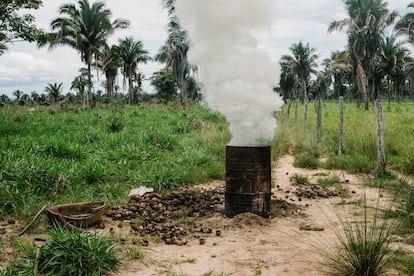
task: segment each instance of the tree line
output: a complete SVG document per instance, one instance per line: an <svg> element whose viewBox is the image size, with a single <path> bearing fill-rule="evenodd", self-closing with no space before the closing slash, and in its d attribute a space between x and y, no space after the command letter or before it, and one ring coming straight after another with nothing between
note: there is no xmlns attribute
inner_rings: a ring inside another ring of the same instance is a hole
<svg viewBox="0 0 414 276"><path fill-rule="evenodd" d="M111 19L112 14L102 1L91 3L87 0L80 0L75 4L64 4L59 9L59 16L50 23L50 33L40 29L34 25L34 17L26 14L21 15L20 10L37 9L42 5L42 0L12 0L0 2L0 54L4 53L8 43L18 40L36 41L39 47L53 48L63 46L69 46L78 52L86 68L80 68L79 73L72 82L70 88L75 93L66 95L66 100L81 102L86 106L98 101L108 102L119 96L131 105L143 100L142 83L145 77L138 66L153 59L165 64L163 69L153 74L150 79L161 101L167 102L179 95L181 104L185 105L188 100L200 100L200 84L197 79L197 67L189 63L187 57L189 42L187 32L183 30L175 13L175 0L161 0L168 13L167 39L154 57L150 57L142 42L131 37L120 39L113 45L108 45L108 39L116 30L128 28L130 22L125 19ZM309 97L315 99L319 97L333 99L343 96L347 99L354 100L368 109L369 103L381 96L387 96L388 100L413 96L414 63L409 50L405 46L406 42L414 46L413 23L414 13L410 12L400 17L396 11L390 11L387 6L387 2L382 0L343 0L349 17L331 23L327 32L346 30L348 42L344 50L333 52L319 67L317 51L307 43L300 41L290 47L292 54L283 56L280 61L281 71L279 85L274 89L284 97L289 111L292 103L304 102L305 108L305 118ZM29 95L19 90L13 92L17 103L23 104L28 101L47 104L61 102L63 83L49 83L45 88L44 94L33 91ZM105 75L103 86L106 91L94 90L93 68ZM127 94L120 93L121 87L115 82L119 73L122 73L122 86L127 89ZM0 95L0 102L4 103L10 101L6 95ZM384 35L391 26L395 31L389 36ZM414 8L414 3L410 3L407 8Z"/></svg>
<svg viewBox="0 0 414 276"><path fill-rule="evenodd" d="M104 2L97 2L91 3L87 0L80 0L75 4L65 4L59 7L59 16L50 23L51 32L47 32L38 28L34 24L34 17L30 15L20 15L19 10L28 9L37 9L42 5L42 0L12 0L0 3L0 54L7 50L8 43L18 40L36 41L39 47L48 47L52 49L62 46L69 46L78 52L86 68L80 68L79 75L73 79L70 89L76 92L65 96L65 101L80 102L89 107L97 101L109 102L115 98L124 98L130 104L136 103L143 99L142 83L145 77L139 69L139 65L154 59L165 64L163 69L153 74L150 78L159 98L165 102L173 99L179 92L181 104L185 104L188 99L198 101L200 88L196 78L196 67L188 62L187 57L189 46L187 33L181 28L174 8L175 0L163 0L163 5L168 11L169 18L167 39L155 57L151 57L141 41L130 37L119 39L115 45L108 45L108 39L116 30L128 28L129 20L119 18L112 20L112 12L106 8ZM54 104L62 101L63 83L49 83L45 88L45 94L34 91L29 95L20 90L13 91L15 102L21 104L29 102L40 104ZM99 71L106 77L103 85L105 91L94 91L93 68ZM115 83L119 72L123 78L123 87L128 89L127 95L120 94L120 87ZM0 104L10 102L10 98L3 94L0 98Z"/></svg>
<svg viewBox="0 0 414 276"><path fill-rule="evenodd" d="M414 60L406 44L414 45L414 13L410 12L401 16L395 11L389 11L387 1L377 0L343 0L349 17L331 22L327 31L330 32L345 30L348 40L343 50L333 51L328 59L323 60L320 67L317 61L319 57L316 53L316 49L301 41L290 46L291 54L282 56L280 61L281 71L279 85L274 89L281 93L287 103L292 103L299 99L306 104L308 97L317 98L337 99L342 96L349 100L354 100L359 104L363 104L365 110L369 110L369 103L380 97L386 97L389 102L393 99L399 102L403 98L412 98L414 94L413 88L414 72ZM385 35L391 27L393 31L391 35ZM414 3L410 3L407 8L414 8Z"/></svg>
<svg viewBox="0 0 414 276"><path fill-rule="evenodd" d="M368 111L371 103L375 103L377 136L377 174L382 175L386 174L386 168L382 98L386 96L389 103L393 97L399 102L402 96L412 96L410 90L414 77L414 61L404 43L414 45L414 13L410 12L400 17L396 11L389 11L387 2L382 0L344 0L348 17L331 22L328 28L328 32L345 30L347 37L347 44L344 50L332 52L330 58L325 59L322 63L323 70L318 70L316 50L301 41L292 45L290 49L292 53L281 57L280 63L281 71L279 86L274 89L281 93L287 105L287 117L289 118L292 103L295 103L295 122L297 118L298 102L303 101L304 110L303 117L303 130L306 137L308 104L309 94L318 99L317 112L317 142L321 143L321 126L322 98L334 98L339 99L342 105L344 97L357 102L358 106L363 105L364 110ZM343 135L343 109L341 105L340 135ZM338 155L342 154L343 146L340 138ZM388 37L385 32L391 28L394 32ZM414 8L414 3L410 3L407 8Z"/></svg>

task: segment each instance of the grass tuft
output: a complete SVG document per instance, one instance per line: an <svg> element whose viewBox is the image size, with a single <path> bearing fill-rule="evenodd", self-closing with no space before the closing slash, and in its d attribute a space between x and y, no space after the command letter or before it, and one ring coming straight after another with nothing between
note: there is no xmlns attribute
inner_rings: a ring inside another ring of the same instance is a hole
<svg viewBox="0 0 414 276"><path fill-rule="evenodd" d="M295 159L293 164L295 167L311 169L317 169L320 165L318 159L311 155L307 153L303 153L305 154L299 154Z"/></svg>
<svg viewBox="0 0 414 276"><path fill-rule="evenodd" d="M301 174L295 173L294 175L290 177L290 181L294 184L301 185L309 184L309 178L306 176Z"/></svg>
<svg viewBox="0 0 414 276"><path fill-rule="evenodd" d="M101 275L106 272L112 271L117 271L118 267L120 263L118 259L119 253L115 243L105 237L89 233L82 233L76 229L69 231L59 227L50 232L50 240L42 247L39 259L39 272L51 275Z"/></svg>
<svg viewBox="0 0 414 276"><path fill-rule="evenodd" d="M379 220L377 212L371 219L367 214L367 207L363 207L363 211L362 220L355 222L343 222L343 233L337 233L338 243L338 247L332 252L323 252L322 256L327 266L334 275L365 275L374 276L381 275L392 266L394 259L390 246L392 239L392 227L384 220Z"/></svg>

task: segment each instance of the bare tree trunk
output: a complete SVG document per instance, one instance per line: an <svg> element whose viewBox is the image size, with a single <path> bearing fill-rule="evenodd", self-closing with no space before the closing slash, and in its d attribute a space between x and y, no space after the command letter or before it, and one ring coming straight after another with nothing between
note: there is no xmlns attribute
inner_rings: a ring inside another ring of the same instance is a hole
<svg viewBox="0 0 414 276"><path fill-rule="evenodd" d="M128 77L128 95L129 93L128 98L129 104L132 104L133 94L133 81L132 76L130 77Z"/></svg>
<svg viewBox="0 0 414 276"><path fill-rule="evenodd" d="M299 102L299 98L297 98L295 104L295 124L297 124L298 120L298 112Z"/></svg>
<svg viewBox="0 0 414 276"><path fill-rule="evenodd" d="M91 106L90 104L90 100L92 91L92 87L91 74L91 65L89 61L87 65L88 75L88 90L86 96L86 104L89 108Z"/></svg>
<svg viewBox="0 0 414 276"><path fill-rule="evenodd" d="M391 86L391 82L389 78L387 78L388 86L388 106L389 110L391 107L391 92L392 94Z"/></svg>
<svg viewBox="0 0 414 276"><path fill-rule="evenodd" d="M357 75L357 82L359 90L363 97L365 111L368 111L369 109L369 99L367 91L367 83L368 83L367 79L366 74L359 60L358 59L357 67L357 71L356 69Z"/></svg>
<svg viewBox="0 0 414 276"><path fill-rule="evenodd" d="M180 94L181 104L184 108L186 106L187 98L187 89L186 80L183 76L180 81Z"/></svg>
<svg viewBox="0 0 414 276"><path fill-rule="evenodd" d="M339 141L338 156L341 156L344 152L344 98L345 97L341 96L339 98L339 110L340 116L339 129Z"/></svg>
<svg viewBox="0 0 414 276"><path fill-rule="evenodd" d="M377 172L380 176L385 174L386 164L385 155L384 134L384 127L383 116L381 100L380 98L377 98L376 102L376 106L377 128L377 157L378 161L377 168Z"/></svg>
<svg viewBox="0 0 414 276"><path fill-rule="evenodd" d="M303 122L304 136L306 136L307 127L307 123L308 105L308 98L306 84L304 80L303 81L304 102L304 120Z"/></svg>
<svg viewBox="0 0 414 276"><path fill-rule="evenodd" d="M322 117L322 98L319 92L318 101L317 118L317 143L320 144L321 142L321 135Z"/></svg>
<svg viewBox="0 0 414 276"><path fill-rule="evenodd" d="M291 108L292 102L291 104L291 99L288 99L288 104L286 117L286 121L289 121L290 117Z"/></svg>

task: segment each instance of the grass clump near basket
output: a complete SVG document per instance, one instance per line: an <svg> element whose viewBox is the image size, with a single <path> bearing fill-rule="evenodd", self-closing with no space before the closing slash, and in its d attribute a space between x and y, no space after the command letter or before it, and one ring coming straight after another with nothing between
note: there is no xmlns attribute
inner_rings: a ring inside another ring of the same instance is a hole
<svg viewBox="0 0 414 276"><path fill-rule="evenodd" d="M39 272L48 275L66 275L70 276L81 275L89 276L101 275L107 272L117 271L120 261L119 262L120 253L115 243L110 239L95 233L81 232L79 229L67 230L62 227L57 227L50 232L50 240L42 247L38 262L39 266Z"/></svg>

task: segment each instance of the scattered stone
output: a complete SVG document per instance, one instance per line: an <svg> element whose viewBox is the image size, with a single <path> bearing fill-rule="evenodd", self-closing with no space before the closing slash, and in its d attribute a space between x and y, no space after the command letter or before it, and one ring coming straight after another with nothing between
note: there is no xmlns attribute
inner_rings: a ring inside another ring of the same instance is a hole
<svg viewBox="0 0 414 276"><path fill-rule="evenodd" d="M15 224L16 222L16 220L11 218L9 218L8 220L7 218L7 223L11 225Z"/></svg>
<svg viewBox="0 0 414 276"><path fill-rule="evenodd" d="M6 234L6 229L4 228L0 228L0 235L2 235Z"/></svg>
<svg viewBox="0 0 414 276"><path fill-rule="evenodd" d="M202 245L204 245L206 241L204 238L200 238L199 240L199 244Z"/></svg>

